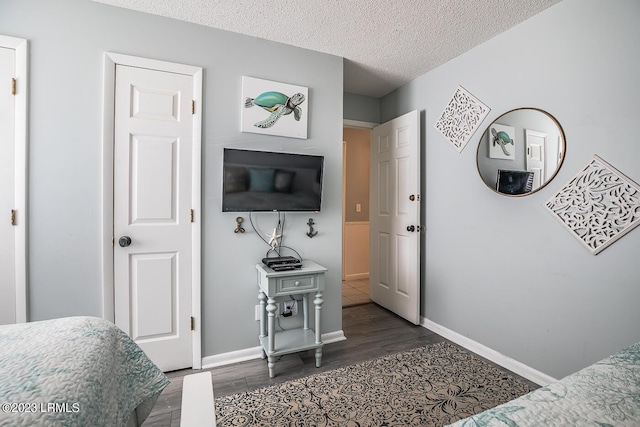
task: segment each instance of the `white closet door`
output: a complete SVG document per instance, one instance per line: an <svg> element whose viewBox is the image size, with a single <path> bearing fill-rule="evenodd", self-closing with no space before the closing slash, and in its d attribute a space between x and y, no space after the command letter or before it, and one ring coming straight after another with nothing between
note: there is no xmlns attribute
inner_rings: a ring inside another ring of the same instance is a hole
<svg viewBox="0 0 640 427"><path fill-rule="evenodd" d="M26 164L26 150L27 48L26 40L0 35L0 325L26 321Z"/></svg>

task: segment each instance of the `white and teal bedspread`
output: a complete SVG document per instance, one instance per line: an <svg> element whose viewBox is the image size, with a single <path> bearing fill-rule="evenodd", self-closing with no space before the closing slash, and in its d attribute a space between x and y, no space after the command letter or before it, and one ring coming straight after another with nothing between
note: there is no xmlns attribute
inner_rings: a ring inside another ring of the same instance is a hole
<svg viewBox="0 0 640 427"><path fill-rule="evenodd" d="M595 427L616 426L625 426L636 427L640 426L640 342L556 382L516 399L471 417L459 421L450 425L457 427L504 426L514 427L537 426L591 426Z"/></svg>
<svg viewBox="0 0 640 427"><path fill-rule="evenodd" d="M139 422L147 417L160 392L170 381L147 357L137 344L113 324L105 320L91 317L69 317L0 327L0 426L124 426L133 412Z"/></svg>

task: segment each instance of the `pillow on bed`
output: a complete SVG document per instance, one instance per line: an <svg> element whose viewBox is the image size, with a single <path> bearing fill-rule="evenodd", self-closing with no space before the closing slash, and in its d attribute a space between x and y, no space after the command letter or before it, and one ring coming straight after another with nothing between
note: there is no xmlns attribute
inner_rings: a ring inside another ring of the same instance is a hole
<svg viewBox="0 0 640 427"><path fill-rule="evenodd" d="M249 174L250 180L249 187L249 191L260 192L274 192L274 181L275 169L249 168Z"/></svg>
<svg viewBox="0 0 640 427"><path fill-rule="evenodd" d="M293 181L295 175L295 171L282 170L278 170L275 172L274 185L274 189L276 192L287 193L291 193L291 189Z"/></svg>
<svg viewBox="0 0 640 427"><path fill-rule="evenodd" d="M230 193L247 191L247 178L246 169L241 167L231 167L225 169L224 174L224 193Z"/></svg>

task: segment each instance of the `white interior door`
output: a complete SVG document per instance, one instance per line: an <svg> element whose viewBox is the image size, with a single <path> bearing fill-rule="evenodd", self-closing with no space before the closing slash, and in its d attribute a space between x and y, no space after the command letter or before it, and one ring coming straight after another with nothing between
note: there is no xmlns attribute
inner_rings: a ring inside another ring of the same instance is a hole
<svg viewBox="0 0 640 427"><path fill-rule="evenodd" d="M27 56L25 40L0 35L0 325L26 321L26 144L26 61Z"/></svg>
<svg viewBox="0 0 640 427"><path fill-rule="evenodd" d="M418 111L413 111L372 129L371 137L370 232L370 297L373 301L415 324L420 322L420 137Z"/></svg>
<svg viewBox="0 0 640 427"><path fill-rule="evenodd" d="M193 76L151 69L117 65L115 75L114 160L113 184L114 236L115 323L132 337L158 366L165 371L191 367L193 358L191 325L192 319L193 243L192 239L193 175L194 126L192 116Z"/></svg>
<svg viewBox="0 0 640 427"><path fill-rule="evenodd" d="M5 86L5 90L0 90L0 324L16 323L16 316L15 261L15 233L14 222L11 218L15 211L15 194L14 179L15 175L14 154L15 131L14 127L15 113L14 99L9 87L14 77L15 61L15 52L11 49L0 47L0 87Z"/></svg>
<svg viewBox="0 0 640 427"><path fill-rule="evenodd" d="M546 135L547 134L531 130L525 130L526 148L526 170L534 172L534 178L532 190L535 190L539 188L545 180L545 157Z"/></svg>

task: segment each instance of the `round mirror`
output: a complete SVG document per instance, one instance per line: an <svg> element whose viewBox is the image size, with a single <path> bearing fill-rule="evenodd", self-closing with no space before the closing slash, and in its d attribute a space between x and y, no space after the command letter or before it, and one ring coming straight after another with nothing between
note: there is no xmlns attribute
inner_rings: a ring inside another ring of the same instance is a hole
<svg viewBox="0 0 640 427"><path fill-rule="evenodd" d="M477 152L477 165L479 174L487 186L498 193L510 196L521 196L530 194L544 187L555 177L564 159L565 149L565 137L562 127L554 117L545 111L534 108L520 108L504 113L488 126L479 142Z"/></svg>

